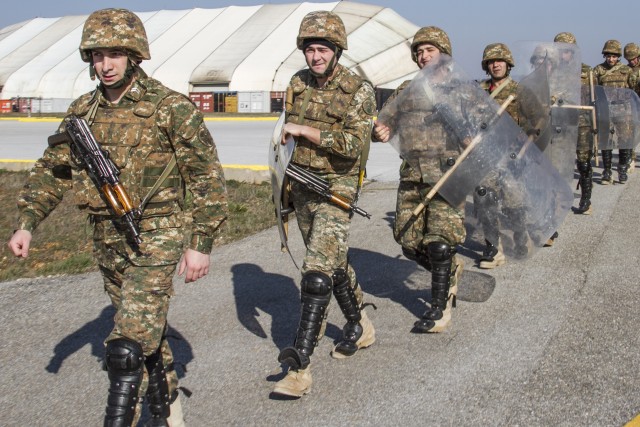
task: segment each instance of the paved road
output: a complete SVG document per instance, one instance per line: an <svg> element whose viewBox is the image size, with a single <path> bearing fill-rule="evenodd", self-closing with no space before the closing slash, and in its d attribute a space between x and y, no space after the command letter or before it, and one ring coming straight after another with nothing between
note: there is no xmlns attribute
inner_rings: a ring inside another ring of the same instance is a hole
<svg viewBox="0 0 640 427"><path fill-rule="evenodd" d="M374 216L370 221L356 216L353 222L351 258L369 302L375 303L377 310L368 309L377 331L377 343L348 360L334 361L328 355L343 323L339 309L333 305L326 334L313 358L313 392L298 401L273 400L269 394L275 382L283 376L276 359L279 349L291 343L299 312L298 274L287 255L281 253L275 228L213 251L213 274L196 284L178 283L170 315L170 335L183 385L193 391L191 399L182 399L189 426L345 426L431 426L454 425L503 426L622 426L640 413L640 347L638 278L640 274L640 233L638 223L640 172L634 173L627 185L595 186L593 216L568 215L555 246L539 250L527 263L512 263L488 272L473 267L479 245L469 241L461 251L467 263L451 328L438 336L409 334L413 321L421 314L430 276L403 257L390 232L397 182L375 182L367 185L361 205ZM0 283L0 408L0 426L100 426L108 383L106 374L100 370L101 344L110 328L113 313L102 290L98 273L84 275ZM298 261L302 256L302 243L293 232L292 251Z"/></svg>

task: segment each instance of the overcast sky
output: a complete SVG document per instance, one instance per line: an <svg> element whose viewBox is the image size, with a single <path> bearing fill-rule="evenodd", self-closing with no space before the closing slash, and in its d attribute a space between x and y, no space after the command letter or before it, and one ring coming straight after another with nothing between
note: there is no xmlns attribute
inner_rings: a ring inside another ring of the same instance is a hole
<svg viewBox="0 0 640 427"><path fill-rule="evenodd" d="M583 62L593 66L602 62L601 48L607 39L617 39L624 45L629 42L640 43L640 27L638 21L640 14L640 4L635 0L609 0L605 2L589 0L539 0L533 1L511 0L392 0L370 0L361 2L389 7L408 20L419 26L435 25L444 29L451 38L454 57L468 73L474 76L481 76L480 63L483 49L488 43L503 42L511 46L522 40L551 41L557 32L568 31L574 33L581 48ZM233 5L242 6L265 4L295 3L291 1L216 0L107 0L75 1L30 0L5 2L0 15L0 28L36 17L53 17L90 14L93 10L109 7L123 7L140 12L164 9L217 8Z"/></svg>

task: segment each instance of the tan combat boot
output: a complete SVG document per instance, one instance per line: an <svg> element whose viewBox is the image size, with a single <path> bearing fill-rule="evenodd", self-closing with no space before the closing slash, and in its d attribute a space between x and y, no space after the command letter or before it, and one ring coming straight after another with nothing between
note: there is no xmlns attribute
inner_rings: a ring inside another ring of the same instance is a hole
<svg viewBox="0 0 640 427"><path fill-rule="evenodd" d="M310 368L310 364L307 368L298 370L290 369L289 370L284 378L276 383L273 392L277 394L287 396L299 398L311 391L312 379Z"/></svg>
<svg viewBox="0 0 640 427"><path fill-rule="evenodd" d="M178 395L172 404L171 402L170 409L170 415L167 420L169 427L186 427L182 410L180 398Z"/></svg>
<svg viewBox="0 0 640 427"><path fill-rule="evenodd" d="M373 325L371 321L368 317L365 310L363 308L360 313L361 313L361 319L359 322L363 329L362 335L356 342L357 349L367 348L375 342L375 330ZM335 359L342 359L347 358L351 356L356 353L350 354L344 354L337 350L340 344L337 344L333 349L330 354Z"/></svg>
<svg viewBox="0 0 640 427"><path fill-rule="evenodd" d="M505 264L506 260L502 247L502 243L500 241L497 247L492 245L490 242L486 241L486 246L482 256L479 263L479 268L486 269L492 269L499 266Z"/></svg>

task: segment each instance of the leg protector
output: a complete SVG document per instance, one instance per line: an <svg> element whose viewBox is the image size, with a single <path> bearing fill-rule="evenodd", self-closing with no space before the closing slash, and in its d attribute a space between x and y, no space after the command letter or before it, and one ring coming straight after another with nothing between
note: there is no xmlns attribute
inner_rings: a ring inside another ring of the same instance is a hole
<svg viewBox="0 0 640 427"><path fill-rule="evenodd" d="M162 358L162 354L159 348L154 354L146 358L145 363L149 378L148 388L146 394L148 404L152 419L148 425L151 427L164 427L168 426L167 420L170 415L171 395L170 397L165 367Z"/></svg>
<svg viewBox="0 0 640 427"><path fill-rule="evenodd" d="M581 190L581 196L579 205L575 212L581 214L587 214L591 212L591 204L590 200L592 192L592 188L593 184L592 179L593 172L590 160L586 161L578 161L577 166L580 176L578 183ZM591 151L589 151L589 160L591 156Z"/></svg>
<svg viewBox="0 0 640 427"><path fill-rule="evenodd" d="M348 356L352 355L359 349L356 343L363 334L363 328L360 323L361 317L361 308L358 304L349 276L344 269L338 269L332 276L334 285L333 289L333 293L339 306L347 321L343 328L343 340L336 345L335 351Z"/></svg>
<svg viewBox="0 0 640 427"><path fill-rule="evenodd" d="M431 306L414 325L414 331L422 333L429 332L439 332L448 326L450 316L449 303L449 295L453 256L455 255L455 251L448 244L441 242L430 242L427 246L428 253L432 269L431 273L432 277ZM454 295L450 296L455 299Z"/></svg>
<svg viewBox="0 0 640 427"><path fill-rule="evenodd" d="M493 189L482 186L477 186L473 194L473 197L476 215L482 225L484 234L486 239L492 242L497 242L499 237L498 212L499 199L497 194Z"/></svg>
<svg viewBox="0 0 640 427"><path fill-rule="evenodd" d="M108 341L106 348L106 363L110 384L107 407L104 422L104 427L130 427L134 419L140 385L143 377L143 351L140 343L124 338Z"/></svg>
<svg viewBox="0 0 640 427"><path fill-rule="evenodd" d="M303 275L301 283L301 292L302 312L300 321L294 346L283 349L279 354L278 361L287 364L293 369L304 369L310 364L310 357L318 343L321 328L330 300L332 292L332 279L327 274L317 271L309 271Z"/></svg>
<svg viewBox="0 0 640 427"><path fill-rule="evenodd" d="M601 185L607 185L612 182L612 150L602 150L603 167L603 171L601 179Z"/></svg>
<svg viewBox="0 0 640 427"><path fill-rule="evenodd" d="M628 177L629 163L631 159L632 151L631 149L620 149L619 152L618 176L620 183L624 183L627 181Z"/></svg>

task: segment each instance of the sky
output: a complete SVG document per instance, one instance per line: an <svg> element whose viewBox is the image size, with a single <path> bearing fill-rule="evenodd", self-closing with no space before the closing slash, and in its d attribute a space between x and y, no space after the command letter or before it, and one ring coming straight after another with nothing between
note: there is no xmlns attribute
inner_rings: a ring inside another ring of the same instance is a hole
<svg viewBox="0 0 640 427"><path fill-rule="evenodd" d="M482 76L480 65L483 49L488 43L503 42L515 49L520 41L551 41L558 32L569 31L575 35L581 49L583 62L593 66L603 61L601 51L606 40L617 39L624 45L630 42L640 43L640 26L637 21L640 10L640 4L633 0L609 0L605 3L592 0L539 0L533 1L511 0L392 0L371 0L359 2L389 7L417 26L435 25L445 30L451 39L454 57L467 73L473 76ZM12 1L3 7L0 16L0 28L37 17L57 17L69 15L86 15L95 10L108 7L124 7L137 12L154 11L164 9L219 8L233 5L240 6L267 4L296 3L292 1L213 0L108 0L74 1L29 0L24 2Z"/></svg>

